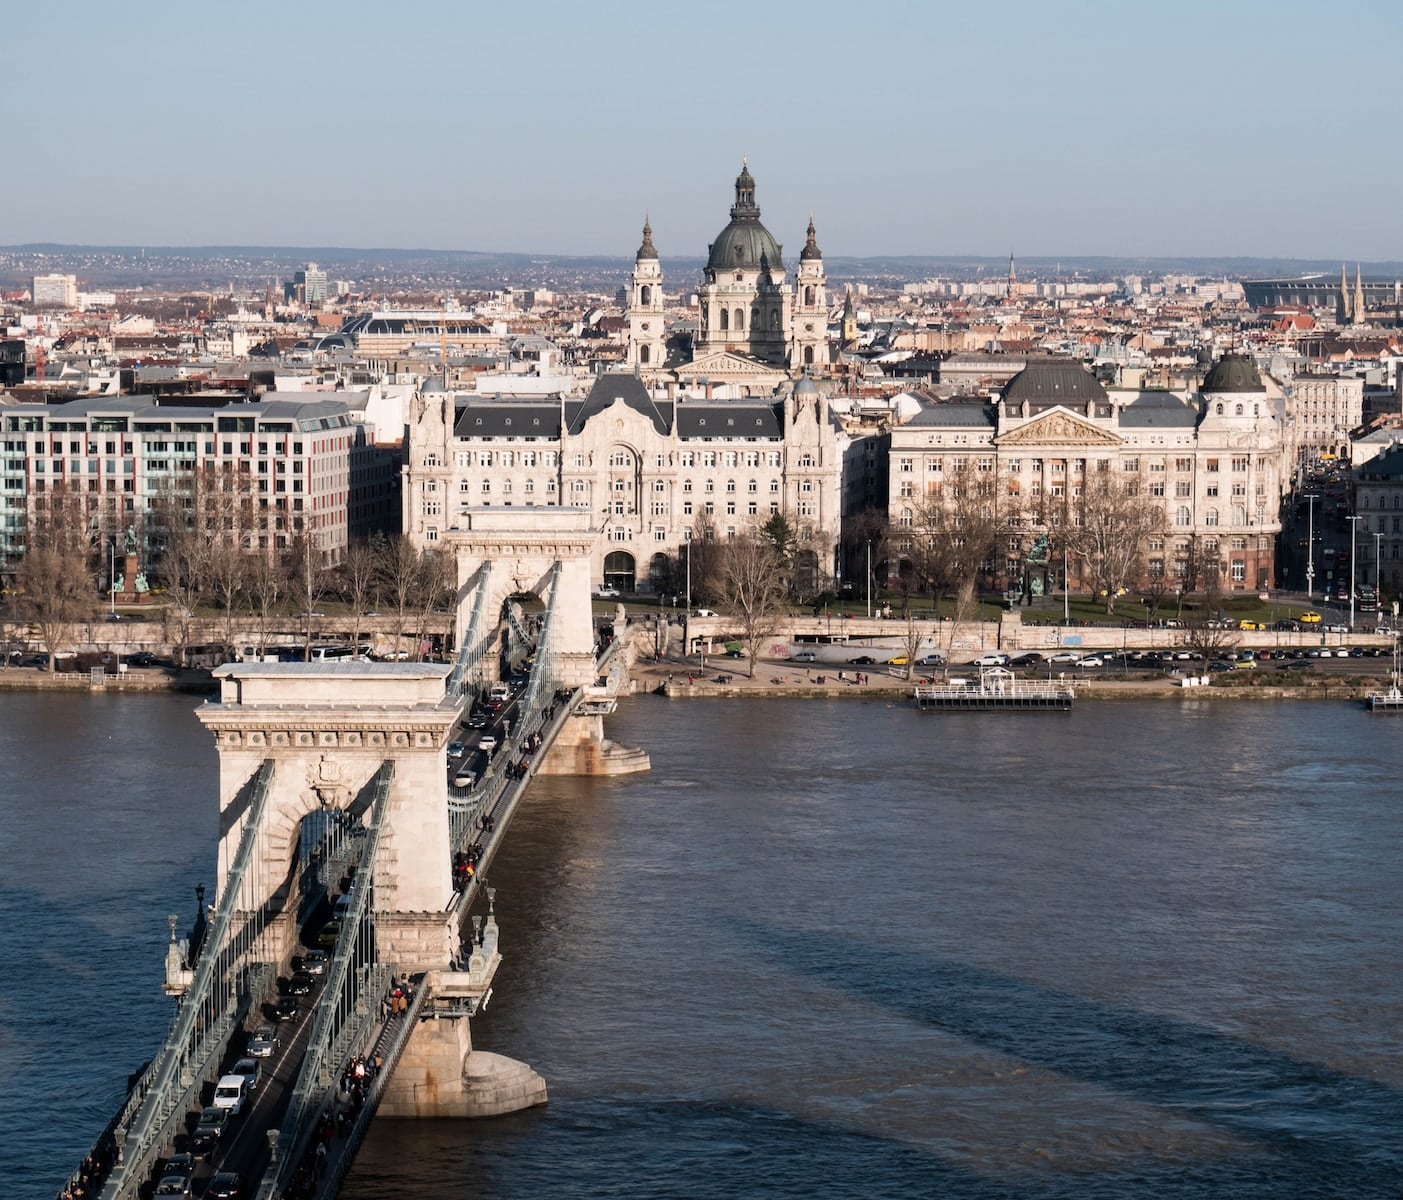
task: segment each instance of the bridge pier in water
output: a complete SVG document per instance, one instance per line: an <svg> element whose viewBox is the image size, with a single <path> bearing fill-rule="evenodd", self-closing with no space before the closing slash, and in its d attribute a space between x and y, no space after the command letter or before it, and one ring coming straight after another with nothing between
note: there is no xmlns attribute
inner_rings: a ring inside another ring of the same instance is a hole
<svg viewBox="0 0 1403 1200"><path fill-rule="evenodd" d="M447 743L461 711L456 699L445 696L446 664L331 664L234 664L218 669L221 699L198 710L201 721L214 733L220 759L221 837L218 868L221 889L242 830L241 802L250 779L268 758L276 765L263 819L261 871L254 893L269 912L267 952L282 971L298 947L297 867L301 821L311 813L343 813L353 822L364 818L366 794L387 760L395 767L372 873L374 958L431 991L387 1085L378 1111L387 1116L452 1116L497 1115L546 1101L545 1083L528 1067L500 1055L472 1051L468 1005L452 1004L460 973L450 970L460 954L462 917L452 879L453 848L445 767ZM496 966L494 922L491 969Z"/></svg>

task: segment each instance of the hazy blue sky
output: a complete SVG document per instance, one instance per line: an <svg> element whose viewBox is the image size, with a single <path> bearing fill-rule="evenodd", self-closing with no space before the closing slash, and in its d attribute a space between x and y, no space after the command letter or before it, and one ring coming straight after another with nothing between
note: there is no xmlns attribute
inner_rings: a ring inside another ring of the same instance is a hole
<svg viewBox="0 0 1403 1200"><path fill-rule="evenodd" d="M812 208L825 254L1246 255L1403 259L1394 80L1403 30L1403 4L1393 2L998 2L594 2L437 0L235 3L70 0L5 6L1 111L12 155L0 186L0 243L245 244L427 247L568 254L632 254L647 209L661 254L701 254L725 222L742 153L748 153L765 222L794 257Z"/></svg>

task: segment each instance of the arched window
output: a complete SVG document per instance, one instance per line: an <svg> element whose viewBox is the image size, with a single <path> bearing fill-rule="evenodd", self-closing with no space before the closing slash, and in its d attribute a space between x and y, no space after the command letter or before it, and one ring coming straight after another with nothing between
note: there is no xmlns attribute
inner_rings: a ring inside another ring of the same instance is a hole
<svg viewBox="0 0 1403 1200"><path fill-rule="evenodd" d="M650 347L647 345L642 345L639 349L639 358L641 363L649 363L650 359Z"/></svg>
<svg viewBox="0 0 1403 1200"><path fill-rule="evenodd" d="M751 311L751 329L764 329L761 313L758 307L753 307Z"/></svg>
<svg viewBox="0 0 1403 1200"><path fill-rule="evenodd" d="M804 304L807 306L813 306L815 303L815 296L816 294L814 285L807 285L804 290Z"/></svg>
<svg viewBox="0 0 1403 1200"><path fill-rule="evenodd" d="M1175 516L1175 524L1179 527L1188 527L1191 522L1191 515L1188 506L1181 506L1177 508Z"/></svg>
<svg viewBox="0 0 1403 1200"><path fill-rule="evenodd" d="M1239 402L1235 407L1235 416L1244 416L1244 406Z"/></svg>
<svg viewBox="0 0 1403 1200"><path fill-rule="evenodd" d="M780 330L780 315L778 310L772 310L770 320L770 326L772 331L776 331Z"/></svg>
<svg viewBox="0 0 1403 1200"><path fill-rule="evenodd" d="M1216 415L1224 415L1224 405L1220 402L1218 402L1215 409Z"/></svg>
<svg viewBox="0 0 1403 1200"><path fill-rule="evenodd" d="M1231 510L1232 516L1232 524L1236 527L1244 527L1247 523L1247 519L1245 506L1239 505L1234 505Z"/></svg>
<svg viewBox="0 0 1403 1200"><path fill-rule="evenodd" d="M649 285L643 285L640 290L640 305L645 307L650 305L651 301L651 289Z"/></svg>
<svg viewBox="0 0 1403 1200"><path fill-rule="evenodd" d="M1206 510L1203 523L1207 526L1217 526L1219 523L1219 514L1217 508L1211 507Z"/></svg>
<svg viewBox="0 0 1403 1200"><path fill-rule="evenodd" d="M729 311L723 308L720 311L720 329L727 332L729 328Z"/></svg>
<svg viewBox="0 0 1403 1200"><path fill-rule="evenodd" d="M814 348L811 346L805 346L803 354L803 360L806 365L811 365L814 361Z"/></svg>
<svg viewBox="0 0 1403 1200"><path fill-rule="evenodd" d="M733 317L735 330L739 332L744 330L745 326L744 321L744 310L738 307L734 311Z"/></svg>

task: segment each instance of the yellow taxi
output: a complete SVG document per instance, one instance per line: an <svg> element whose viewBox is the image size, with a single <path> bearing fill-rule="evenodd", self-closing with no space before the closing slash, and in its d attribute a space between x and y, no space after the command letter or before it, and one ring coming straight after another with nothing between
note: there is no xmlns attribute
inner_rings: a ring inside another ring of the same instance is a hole
<svg viewBox="0 0 1403 1200"><path fill-rule="evenodd" d="M1258 622L1250 620L1244 619L1239 622L1239 629L1242 631L1259 631L1262 627Z"/></svg>
<svg viewBox="0 0 1403 1200"><path fill-rule="evenodd" d="M1312 610L1301 613L1297 619L1302 623L1307 624L1319 624L1322 620L1321 614Z"/></svg>

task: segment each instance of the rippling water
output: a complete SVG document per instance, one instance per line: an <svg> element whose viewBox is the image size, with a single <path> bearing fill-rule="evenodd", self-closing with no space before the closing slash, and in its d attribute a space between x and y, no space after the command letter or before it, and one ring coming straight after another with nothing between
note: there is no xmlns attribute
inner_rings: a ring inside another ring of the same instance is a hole
<svg viewBox="0 0 1403 1200"><path fill-rule="evenodd" d="M672 702L646 696L622 707L610 733L651 750L653 773L617 781L538 780L493 871L506 960L475 1044L528 1060L550 1083L550 1106L493 1122L377 1122L343 1197L757 1196L1146 1197L1396 1197L1403 1186L1403 1035L1398 779L1403 726L1342 704L1085 703L1072 715L920 714L878 702ZM69 770L51 762L6 797L0 897L4 961L38 964L5 980L0 1129L24 1128L49 1185L106 1119L124 1074L154 1049L165 1024L157 987L166 910L188 915L190 886L213 870L214 756L182 701L123 701L157 706L129 723L153 730L151 743L119 752L133 774L173 756L172 786L150 787L144 808L120 801L121 785L72 791L58 833L43 817ZM16 735L13 715L0 738L6 756L66 733ZM0 1167L9 1179L15 1138L0 1139ZM32 1079L47 1072L52 1084L34 1098ZM10 924L32 913L21 943Z"/></svg>

